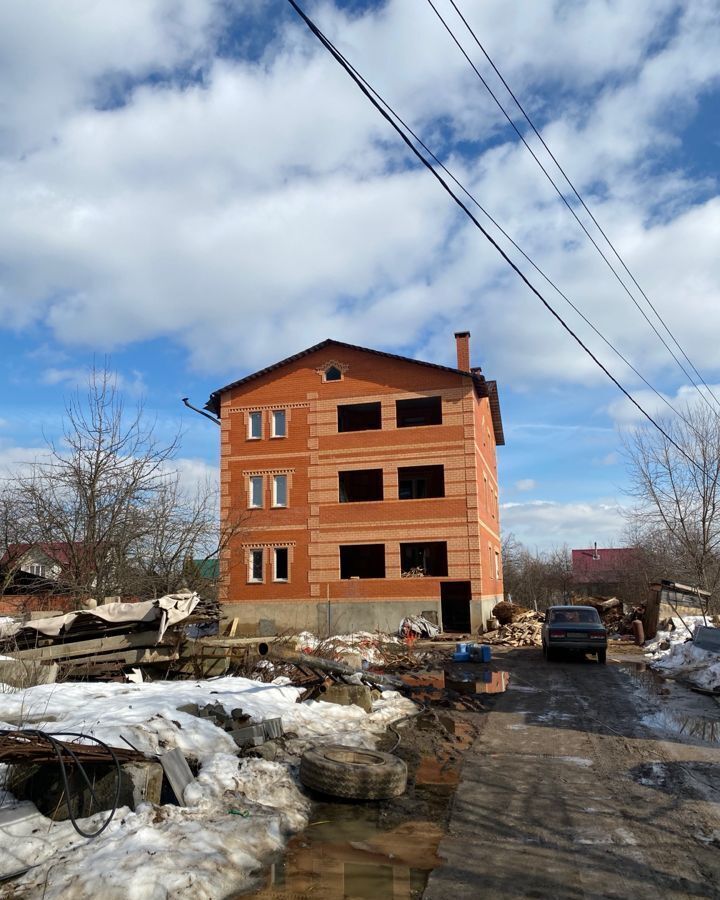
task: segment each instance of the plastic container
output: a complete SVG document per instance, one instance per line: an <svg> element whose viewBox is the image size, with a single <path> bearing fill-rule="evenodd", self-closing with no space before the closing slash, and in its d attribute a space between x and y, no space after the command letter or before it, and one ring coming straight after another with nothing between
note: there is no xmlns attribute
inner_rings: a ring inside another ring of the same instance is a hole
<svg viewBox="0 0 720 900"><path fill-rule="evenodd" d="M470 649L472 645L466 642L460 642L456 644L456 650L452 657L453 662L465 662L471 659Z"/></svg>
<svg viewBox="0 0 720 900"><path fill-rule="evenodd" d="M490 645L482 644L475 644L471 647L470 652L471 658L475 661L486 663L491 662L492 654Z"/></svg>

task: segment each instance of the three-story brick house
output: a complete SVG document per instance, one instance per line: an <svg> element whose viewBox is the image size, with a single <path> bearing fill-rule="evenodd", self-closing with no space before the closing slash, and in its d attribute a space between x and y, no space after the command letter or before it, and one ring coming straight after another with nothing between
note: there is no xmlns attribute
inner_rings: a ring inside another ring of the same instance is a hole
<svg viewBox="0 0 720 900"><path fill-rule="evenodd" d="M395 630L403 616L432 611L446 630L477 631L483 627L502 591L496 446L504 443L497 387L470 364L469 332L456 333L457 369L328 340L213 392L206 407L221 418L221 514L226 520L244 510L244 523L221 558L221 596L226 617L238 618L243 632L308 628L321 634L366 629Z"/></svg>

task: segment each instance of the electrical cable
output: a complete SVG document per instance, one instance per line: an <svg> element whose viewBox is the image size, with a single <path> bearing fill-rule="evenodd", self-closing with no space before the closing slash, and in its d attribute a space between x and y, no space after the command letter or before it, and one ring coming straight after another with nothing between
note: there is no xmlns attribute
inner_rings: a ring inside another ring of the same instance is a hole
<svg viewBox="0 0 720 900"><path fill-rule="evenodd" d="M463 210L477 228L564 329L647 420L693 465L701 471L702 467L693 459L686 452L640 404L607 368L573 330L500 246L432 165L413 144L409 138L377 101L345 62L342 56L332 43L298 5L296 0L287 1L313 34L348 74L371 103L398 134L411 151L432 174L458 206Z"/></svg>
<svg viewBox="0 0 720 900"><path fill-rule="evenodd" d="M397 112L373 87L342 53L335 47L337 53L360 81L413 138L468 198L540 275L592 330L672 412L687 424L691 429L696 430L691 422L660 392L594 324L582 311L522 248L500 224L480 203L477 199L456 177Z"/></svg>
<svg viewBox="0 0 720 900"><path fill-rule="evenodd" d="M720 406L720 402L677 339L655 306L645 292L579 192L529 116L522 104L505 79L454 0L449 0L456 13L512 98L521 113L562 175L568 185L618 260L662 325L680 352L697 376L701 383Z"/></svg>
<svg viewBox="0 0 720 900"><path fill-rule="evenodd" d="M602 258L618 282L684 374L708 406L717 414L716 410L656 327L601 248L580 218L566 197L507 112L499 99L470 57L432 0L426 0L462 54L524 145L573 217Z"/></svg>
<svg viewBox="0 0 720 900"><path fill-rule="evenodd" d="M15 734L23 734L32 735L48 743L57 757L61 773L68 816L75 831L83 837L90 839L98 837L110 824L118 808L120 799L122 774L120 762L117 755L112 748L96 737L82 733L68 732L58 732L50 733L35 729L24 729L19 732L15 730L0 730L0 735ZM72 805L72 790L70 784L63 754L67 754L83 778L89 790L93 803L99 805L96 794L84 767L69 745L57 739L61 737L72 737L94 742L105 750L115 765L117 776L116 790L112 806L108 816L99 829L94 832L87 832L79 826Z"/></svg>

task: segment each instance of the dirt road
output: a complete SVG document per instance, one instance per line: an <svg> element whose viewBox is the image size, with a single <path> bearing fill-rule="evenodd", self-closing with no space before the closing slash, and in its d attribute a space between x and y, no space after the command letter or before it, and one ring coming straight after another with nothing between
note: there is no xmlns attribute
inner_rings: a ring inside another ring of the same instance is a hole
<svg viewBox="0 0 720 900"><path fill-rule="evenodd" d="M431 874L424 900L476 898L654 898L720 897L720 705L715 699L656 684L651 676L620 665L571 660L546 664L538 650L524 649L496 653L497 666L510 672L510 690L498 697L473 748L465 757L462 781L455 798L449 831L439 847L447 862Z"/></svg>

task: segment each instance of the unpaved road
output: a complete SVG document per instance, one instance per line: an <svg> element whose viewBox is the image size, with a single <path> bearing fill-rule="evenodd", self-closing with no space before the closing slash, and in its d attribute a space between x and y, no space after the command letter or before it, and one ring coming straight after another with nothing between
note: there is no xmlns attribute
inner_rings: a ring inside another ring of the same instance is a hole
<svg viewBox="0 0 720 900"><path fill-rule="evenodd" d="M497 699L473 748L466 754L461 784L455 797L449 831L439 848L446 862L432 873L423 900L463 900L467 898L622 898L662 900L673 898L720 898L720 744L711 742L720 728L720 705L713 699L674 690L672 696L658 696L625 666L573 660L547 664L537 649L497 651L496 666L509 671L511 688ZM683 695L696 718L683 725Z"/></svg>

